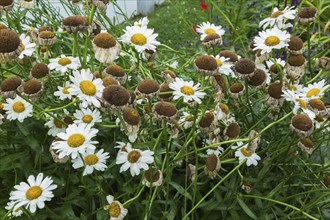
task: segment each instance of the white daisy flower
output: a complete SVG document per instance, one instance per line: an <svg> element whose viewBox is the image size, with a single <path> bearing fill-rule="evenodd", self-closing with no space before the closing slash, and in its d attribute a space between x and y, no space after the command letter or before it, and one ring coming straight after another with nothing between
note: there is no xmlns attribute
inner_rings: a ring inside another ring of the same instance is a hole
<svg viewBox="0 0 330 220"><path fill-rule="evenodd" d="M308 108L308 99L303 97L300 97L299 94L296 93L296 91L288 90L284 90L281 92L283 92L282 96L283 96L285 100L289 101L294 103L293 113L298 115L298 111L299 109L309 116L309 118L314 119L316 116L316 114Z"/></svg>
<svg viewBox="0 0 330 220"><path fill-rule="evenodd" d="M239 160L239 164L240 163L246 159L246 165L248 166L252 165L256 166L257 165L259 160L262 159L254 152L250 152L252 151L248 149L248 144L245 144L244 146L243 142L237 142L237 144L236 146L232 146L232 149L236 149L235 154L235 158L236 156Z"/></svg>
<svg viewBox="0 0 330 220"><path fill-rule="evenodd" d="M72 166L75 170L76 169L86 166L83 172L83 176L93 173L94 169L99 171L103 171L107 168L106 161L109 157L109 153L107 152L104 153L104 150L102 149L95 153L95 150L87 149L87 152L81 154L81 158L80 156L72 160Z"/></svg>
<svg viewBox="0 0 330 220"><path fill-rule="evenodd" d="M23 45L23 50L19 56L19 59L23 59L25 56L28 57L32 56L32 55L35 50L36 43L35 45L35 43L31 43L30 37L24 34L21 34L20 37L21 40Z"/></svg>
<svg viewBox="0 0 330 220"><path fill-rule="evenodd" d="M78 155L78 153L84 153L89 149L93 150L95 149L95 145L99 142L90 140L97 135L98 131L99 130L92 128L91 129L91 125L80 124L78 125L74 124L70 124L66 130L66 131L60 133L56 136L62 140L54 142L53 146L53 150L57 151L59 158L60 159L66 156L70 155L72 159L75 159Z"/></svg>
<svg viewBox="0 0 330 220"><path fill-rule="evenodd" d="M326 85L326 81L324 79L320 81L312 84L310 84L306 87L302 89L302 91L300 95L302 96L310 99L321 98L321 96L323 96L325 91L329 88L329 85Z"/></svg>
<svg viewBox="0 0 330 220"><path fill-rule="evenodd" d="M150 29L144 26L141 27L137 26L133 26L131 27L126 27L126 30L124 30L124 34L121 37L121 41L126 44L128 44L134 47L137 51L141 53L145 51L146 49L149 50L155 51L157 46L161 43L155 40L158 35L153 33L155 31L152 29Z"/></svg>
<svg viewBox="0 0 330 220"><path fill-rule="evenodd" d="M92 79L95 77L91 73L89 69L86 70L82 69L80 74L80 72L78 71L74 71L73 76L69 76L72 82L72 87L67 90L73 95L77 95L79 99L82 103L81 104L83 108L85 108L89 105L93 105L98 108L101 106L100 101L102 94L104 88L102 79Z"/></svg>
<svg viewBox="0 0 330 220"><path fill-rule="evenodd" d="M252 49L255 50L261 50L261 54L269 53L274 49L279 49L283 48L287 46L290 39L290 35L288 32L284 31L281 30L276 27L274 27L274 28L259 32L259 36L254 37L254 44L255 48Z"/></svg>
<svg viewBox="0 0 330 220"><path fill-rule="evenodd" d="M229 58L221 57L220 55L216 55L215 58L216 61L218 66L218 71L221 75L222 74L233 77L233 78L237 78L232 69L230 68L234 65L229 61L231 59Z"/></svg>
<svg viewBox="0 0 330 220"><path fill-rule="evenodd" d="M188 82L183 80L177 77L176 77L174 82L170 83L169 86L170 88L174 90L173 93L174 97L173 99L175 100L180 98L183 97L183 101L187 103L196 102L199 104L201 103L201 99L206 95L206 93L198 91L200 85L198 82L195 86L192 80Z"/></svg>
<svg viewBox="0 0 330 220"><path fill-rule="evenodd" d="M55 96L59 97L60 100L71 99L72 97L72 95L69 90L71 87L71 86L70 82L66 82L64 87L59 86L57 87L58 91L55 91L54 94Z"/></svg>
<svg viewBox="0 0 330 220"><path fill-rule="evenodd" d="M109 215L110 215L110 220L122 220L127 215L128 211L128 210L123 207L123 205L118 201L113 199L115 198L111 195L108 195L106 198L108 203L109 204L104 207L104 210L107 210Z"/></svg>
<svg viewBox="0 0 330 220"><path fill-rule="evenodd" d="M147 150L143 151L139 149L135 149L128 146L126 146L124 150L119 151L116 160L116 164L123 164L120 168L120 172L126 171L126 170L130 169L130 172L132 176L139 175L140 173L140 169L146 170L150 169L149 168L148 164L150 164L154 162L154 157L152 156L154 152Z"/></svg>
<svg viewBox="0 0 330 220"><path fill-rule="evenodd" d="M6 210L11 210L11 213L7 216L10 217L18 217L22 215L23 213L23 211L21 207L16 208L16 203L18 202L10 201L9 201L5 207Z"/></svg>
<svg viewBox="0 0 330 220"><path fill-rule="evenodd" d="M274 25L276 25L280 28L282 28L286 19L287 19L291 20L295 18L296 10L292 8L294 8L294 6L293 6L289 8L287 7L283 10L282 11L275 7L271 16L263 20L259 23L259 27L261 27L264 29L268 27L269 26L274 27Z"/></svg>
<svg viewBox="0 0 330 220"><path fill-rule="evenodd" d="M192 127L194 123L195 120L193 115L187 112L181 112L184 114L180 117L179 122L179 124L183 124L183 128L186 129L188 129Z"/></svg>
<svg viewBox="0 0 330 220"><path fill-rule="evenodd" d="M23 206L27 209L29 209L31 213L34 213L38 207L40 209L44 208L45 204L45 201L50 201L54 196L52 190L56 189L57 185L53 184L52 185L53 181L51 177L47 177L43 178L43 173L39 173L36 178L32 175L29 176L27 180L28 183L22 182L18 185L13 187L17 190L11 192L9 199L15 203L15 210Z"/></svg>
<svg viewBox="0 0 330 220"><path fill-rule="evenodd" d="M209 23L211 22L205 22L197 26L196 31L197 33L201 34L201 40L204 40L205 37L210 34L217 34L221 37L225 32L221 25L217 25L219 26Z"/></svg>
<svg viewBox="0 0 330 220"><path fill-rule="evenodd" d="M276 59L271 59L266 61L266 64L269 70L271 67L271 66L275 64L275 65L279 65L284 69L286 62L287 61L280 59L282 58L274 58Z"/></svg>
<svg viewBox="0 0 330 220"><path fill-rule="evenodd" d="M143 27L147 27L147 26L149 22L148 18L146 17L144 17L139 20L135 22L134 21L134 26Z"/></svg>
<svg viewBox="0 0 330 220"><path fill-rule="evenodd" d="M11 98L6 99L6 103L3 104L3 109L6 110L6 118L11 121L14 120L18 120L19 122L23 122L25 118L30 117L32 116L33 110L33 106L22 98L18 96L17 95L15 99L11 99Z"/></svg>
<svg viewBox="0 0 330 220"><path fill-rule="evenodd" d="M74 117L77 119L73 122L77 124L83 123L87 125L88 124L90 124L92 127L95 123L99 122L102 122L101 116L100 112L96 109L93 110L93 111L89 109L85 109L81 108L83 109L77 109L75 113L74 112Z"/></svg>
<svg viewBox="0 0 330 220"><path fill-rule="evenodd" d="M56 137L58 133L64 132L66 129L65 125L59 120L56 118L51 117L45 124L45 126L47 126L49 128L48 135L50 135L54 137ZM53 115L56 117L57 117L57 115Z"/></svg>
<svg viewBox="0 0 330 220"><path fill-rule="evenodd" d="M220 146L216 146L208 149L207 150L207 155L211 155L213 154L217 156L221 155L223 152L224 150L225 149Z"/></svg>
<svg viewBox="0 0 330 220"><path fill-rule="evenodd" d="M49 60L48 68L51 70L55 70L60 72L63 74L69 70L67 69L76 70L80 67L80 63L79 58L70 56L66 56L62 54L59 58L53 58Z"/></svg>

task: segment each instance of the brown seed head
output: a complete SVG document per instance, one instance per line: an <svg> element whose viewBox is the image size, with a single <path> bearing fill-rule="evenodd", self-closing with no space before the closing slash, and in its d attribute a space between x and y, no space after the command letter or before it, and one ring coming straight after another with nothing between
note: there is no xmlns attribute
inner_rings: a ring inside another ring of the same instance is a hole
<svg viewBox="0 0 330 220"><path fill-rule="evenodd" d="M238 56L233 52L228 50L224 50L220 52L219 51L219 55L226 58L230 58L229 59L230 62L234 62L238 61Z"/></svg>
<svg viewBox="0 0 330 220"><path fill-rule="evenodd" d="M277 74L280 70L281 72L282 68L281 65L273 64L270 68L270 70L271 72Z"/></svg>
<svg viewBox="0 0 330 220"><path fill-rule="evenodd" d="M205 114L200 121L199 124L200 127L205 128L210 127L214 120L214 114L210 112L209 112L205 113Z"/></svg>
<svg viewBox="0 0 330 220"><path fill-rule="evenodd" d="M154 105L154 109L157 114L161 116L169 117L173 117L177 113L177 109L176 108L173 104L169 102L161 101L162 102L158 102Z"/></svg>
<svg viewBox="0 0 330 220"><path fill-rule="evenodd" d="M109 76L102 78L103 84L106 88L108 86L111 85L118 85L118 84L117 80L110 76Z"/></svg>
<svg viewBox="0 0 330 220"><path fill-rule="evenodd" d="M240 132L240 127L236 122L232 122L227 128L227 130L226 135L230 138L235 138L239 136Z"/></svg>
<svg viewBox="0 0 330 220"><path fill-rule="evenodd" d="M138 85L137 87L138 91L144 94L151 94L157 92L160 88L159 84L154 80L150 79L146 79L146 80L141 81Z"/></svg>
<svg viewBox="0 0 330 220"><path fill-rule="evenodd" d="M130 99L130 104L133 104L136 98L136 95L134 91L130 90L129 89Z"/></svg>
<svg viewBox="0 0 330 220"><path fill-rule="evenodd" d="M123 117L126 122L131 125L138 125L140 121L140 116L138 112L138 111L133 108L128 108L130 107L126 108L125 109L123 112Z"/></svg>
<svg viewBox="0 0 330 220"><path fill-rule="evenodd" d="M288 64L290 64L292 66L301 66L305 63L305 59L303 55L290 55L287 60Z"/></svg>
<svg viewBox="0 0 330 220"><path fill-rule="evenodd" d="M169 86L169 84L162 84L160 87L160 93L166 92L170 92L173 91ZM169 93L167 94L159 94L159 97L164 99L169 98L173 95Z"/></svg>
<svg viewBox="0 0 330 220"><path fill-rule="evenodd" d="M218 68L216 60L212 56L206 55L201 55L195 59L195 64L199 69L206 70L214 71L215 70Z"/></svg>
<svg viewBox="0 0 330 220"><path fill-rule="evenodd" d="M309 131L313 126L313 121L306 115L302 114L298 114L292 118L292 124L296 129L304 131Z"/></svg>
<svg viewBox="0 0 330 220"><path fill-rule="evenodd" d="M239 60L235 63L234 67L236 71L242 74L250 74L254 72L256 67L254 62L252 60L245 58L243 58Z"/></svg>
<svg viewBox="0 0 330 220"><path fill-rule="evenodd" d="M298 14L298 17L303 18L311 18L315 17L316 13L317 13L317 9L313 7L305 7L301 9Z"/></svg>
<svg viewBox="0 0 330 220"><path fill-rule="evenodd" d="M260 69L256 69L255 74L251 77L248 79L248 84L252 86L258 86L263 84L261 83L264 83L266 79L266 75L264 71Z"/></svg>
<svg viewBox="0 0 330 220"><path fill-rule="evenodd" d="M63 25L68 26L75 26L73 27L80 26L88 26L88 17L86 16L77 15L73 15L68 17L63 20Z"/></svg>
<svg viewBox="0 0 330 220"><path fill-rule="evenodd" d="M51 39L55 37L55 33L51 31L45 30L46 31L42 31L40 34L39 32L39 37L43 39Z"/></svg>
<svg viewBox="0 0 330 220"><path fill-rule="evenodd" d="M150 167L149 170L148 169L145 173L145 177L147 180L147 181L151 183L156 182L160 179L160 171L152 167Z"/></svg>
<svg viewBox="0 0 330 220"><path fill-rule="evenodd" d="M225 112L223 113L228 114L229 113L229 109L228 105L224 104L225 103L220 103L219 106L222 112Z"/></svg>
<svg viewBox="0 0 330 220"><path fill-rule="evenodd" d="M65 116L65 118L63 120L65 123L69 125L69 124L73 124L74 121L73 121L72 117L68 116Z"/></svg>
<svg viewBox="0 0 330 220"><path fill-rule="evenodd" d="M31 75L36 78L38 79L43 77L49 74L49 69L47 65L43 63L37 63L32 67L31 71Z"/></svg>
<svg viewBox="0 0 330 220"><path fill-rule="evenodd" d="M117 43L116 40L111 34L107 33L99 33L94 37L93 41L96 46L107 49L108 48L114 47L116 44Z"/></svg>
<svg viewBox="0 0 330 220"><path fill-rule="evenodd" d="M174 79L176 78L176 74L172 71L170 70L166 70L162 72L166 75L170 75L169 76Z"/></svg>
<svg viewBox="0 0 330 220"><path fill-rule="evenodd" d="M244 87L241 83L237 82L235 83L234 83L229 87L231 88L229 88L232 93L237 93L241 92L244 88Z"/></svg>
<svg viewBox="0 0 330 220"><path fill-rule="evenodd" d="M8 29L0 29L0 53L7 53L15 51L19 46L21 42L18 35L14 32Z"/></svg>
<svg viewBox="0 0 330 220"><path fill-rule="evenodd" d="M34 94L40 91L42 87L42 86L41 82L36 79L33 78L33 79L28 80L23 86L23 92L27 94Z"/></svg>
<svg viewBox="0 0 330 220"><path fill-rule="evenodd" d="M292 37L291 37L288 48L292 50L298 51L299 50L303 48L303 41L298 36L294 36Z"/></svg>
<svg viewBox="0 0 330 220"><path fill-rule="evenodd" d="M313 108L318 110L321 111L326 109L324 102L320 99L312 99L309 101L309 105Z"/></svg>
<svg viewBox="0 0 330 220"><path fill-rule="evenodd" d="M214 76L214 77L217 83L221 88L222 91L226 91L227 89L227 85L228 87L226 79L221 75L219 74L215 75Z"/></svg>
<svg viewBox="0 0 330 220"><path fill-rule="evenodd" d="M270 84L268 88L268 94L272 97L276 99L280 99L282 96L282 84L280 82L277 82Z"/></svg>
<svg viewBox="0 0 330 220"><path fill-rule="evenodd" d="M215 33L216 34L210 34L206 36L203 40L203 42L207 42L215 40L220 38L220 36L219 35Z"/></svg>
<svg viewBox="0 0 330 220"><path fill-rule="evenodd" d="M211 171L211 172L216 170L217 165L218 161L218 159L216 155L214 154L210 154L212 155L209 155L206 161L206 166L207 170Z"/></svg>
<svg viewBox="0 0 330 220"><path fill-rule="evenodd" d="M311 139L309 138L303 138L299 141L307 148L313 148L314 146L314 145Z"/></svg>
<svg viewBox="0 0 330 220"><path fill-rule="evenodd" d="M114 76L118 77L122 77L125 76L125 72L124 72L123 68L115 64L113 64L109 66L106 69L106 73L107 73Z"/></svg>
<svg viewBox="0 0 330 220"><path fill-rule="evenodd" d="M112 105L118 106L122 106L127 104L129 100L130 96L129 92L123 87L118 85L110 85L106 87L105 87L103 91L103 97L106 101Z"/></svg>
<svg viewBox="0 0 330 220"><path fill-rule="evenodd" d="M21 78L16 76L11 76L13 77L10 77L4 80L1 84L0 88L2 92L14 91L15 90L20 86L22 82Z"/></svg>
<svg viewBox="0 0 330 220"><path fill-rule="evenodd" d="M326 176L323 181L326 186L329 187L330 185L330 176Z"/></svg>
<svg viewBox="0 0 330 220"><path fill-rule="evenodd" d="M0 0L0 5L3 6L7 6L12 4L14 0Z"/></svg>

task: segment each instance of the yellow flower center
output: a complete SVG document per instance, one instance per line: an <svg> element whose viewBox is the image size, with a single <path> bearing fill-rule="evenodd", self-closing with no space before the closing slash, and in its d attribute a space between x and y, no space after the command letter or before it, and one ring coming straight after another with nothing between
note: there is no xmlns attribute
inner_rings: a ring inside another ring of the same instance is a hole
<svg viewBox="0 0 330 220"><path fill-rule="evenodd" d="M289 86L288 89L292 91L296 91L297 89L297 87L293 85Z"/></svg>
<svg viewBox="0 0 330 220"><path fill-rule="evenodd" d="M117 218L120 214L121 213L121 209L119 205L119 204L116 203L118 202L112 202L109 207L108 211L110 216L113 217Z"/></svg>
<svg viewBox="0 0 330 220"><path fill-rule="evenodd" d="M94 154L89 154L91 155L87 155L84 160L86 165L94 165L98 162L99 158Z"/></svg>
<svg viewBox="0 0 330 220"><path fill-rule="evenodd" d="M140 45L141 46L146 44L147 43L147 39L143 34L138 33L134 34L131 38L131 42L136 45Z"/></svg>
<svg viewBox="0 0 330 220"><path fill-rule="evenodd" d="M182 86L180 90L183 94L191 96L192 95L194 95L194 91L192 87L188 86Z"/></svg>
<svg viewBox="0 0 330 220"><path fill-rule="evenodd" d="M92 82L87 80L84 80L80 82L80 88L83 94L84 93L86 95L91 96L95 95L96 91L96 87Z"/></svg>
<svg viewBox="0 0 330 220"><path fill-rule="evenodd" d="M128 154L128 161L131 163L136 163L139 159L141 156L140 152L135 150L134 150L129 153Z"/></svg>
<svg viewBox="0 0 330 220"><path fill-rule="evenodd" d="M276 18L283 14L283 12L281 11L278 11L274 12L271 16L271 18Z"/></svg>
<svg viewBox="0 0 330 220"><path fill-rule="evenodd" d="M94 118L90 115L84 115L82 119L83 122L86 123L90 123L93 119Z"/></svg>
<svg viewBox="0 0 330 220"><path fill-rule="evenodd" d="M309 90L306 95L309 99L310 97L318 95L320 93L320 89L316 88L312 88L314 89Z"/></svg>
<svg viewBox="0 0 330 220"><path fill-rule="evenodd" d="M241 148L241 153L246 157L250 157L251 156L251 152L246 148L245 147Z"/></svg>
<svg viewBox="0 0 330 220"><path fill-rule="evenodd" d="M12 107L13 109L16 113L20 113L24 111L25 110L25 106L24 103L23 103L19 101L18 101L14 103Z"/></svg>
<svg viewBox="0 0 330 220"><path fill-rule="evenodd" d="M42 194L42 190L40 186L32 186L34 187L30 187L26 192L26 197L28 200L32 200L36 199Z"/></svg>
<svg viewBox="0 0 330 220"><path fill-rule="evenodd" d="M207 35L214 34L217 32L215 30L211 28L207 28L206 30L205 28L205 32Z"/></svg>
<svg viewBox="0 0 330 220"><path fill-rule="evenodd" d="M61 66L65 66L71 64L71 60L69 58L63 57L65 58L60 58L58 62L58 64L63 65Z"/></svg>
<svg viewBox="0 0 330 220"><path fill-rule="evenodd" d="M22 51L26 50L25 49L25 45L23 43L22 45Z"/></svg>
<svg viewBox="0 0 330 220"><path fill-rule="evenodd" d="M193 115L189 115L185 117L185 120L188 121L194 121L194 116Z"/></svg>
<svg viewBox="0 0 330 220"><path fill-rule="evenodd" d="M82 135L78 133L74 134L73 134L68 138L67 143L70 147L75 148L76 148L82 145L85 141L85 137Z"/></svg>
<svg viewBox="0 0 330 220"><path fill-rule="evenodd" d="M220 59L216 59L217 66L220 67L223 65L222 61Z"/></svg>
<svg viewBox="0 0 330 220"><path fill-rule="evenodd" d="M266 44L264 45L270 46L274 46L279 44L280 43L280 39L276 36L270 36L268 37L267 37L264 43Z"/></svg>
<svg viewBox="0 0 330 220"><path fill-rule="evenodd" d="M67 86L63 88L62 92L65 94L69 94L69 93L68 89L72 87L71 86Z"/></svg>
<svg viewBox="0 0 330 220"><path fill-rule="evenodd" d="M62 128L63 126L62 122L60 120L56 119L55 118L53 122L54 124L57 128Z"/></svg>
<svg viewBox="0 0 330 220"><path fill-rule="evenodd" d="M0 102L0 113L3 109L3 107L4 107L2 102Z"/></svg>
<svg viewBox="0 0 330 220"><path fill-rule="evenodd" d="M300 104L301 108L306 109L308 104L308 103L301 99L296 99L296 101Z"/></svg>

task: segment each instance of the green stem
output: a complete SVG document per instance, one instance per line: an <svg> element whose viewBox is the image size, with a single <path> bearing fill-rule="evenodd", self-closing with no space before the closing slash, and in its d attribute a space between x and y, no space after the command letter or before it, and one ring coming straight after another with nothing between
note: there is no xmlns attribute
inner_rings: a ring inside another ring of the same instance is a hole
<svg viewBox="0 0 330 220"><path fill-rule="evenodd" d="M298 208L287 203L286 203L276 200L264 197L252 195L241 195L241 196L250 198L254 198L258 199L265 200L275 203L291 208L299 212L300 212L311 219L316 220L318 219L314 217L305 212Z"/></svg>
<svg viewBox="0 0 330 220"><path fill-rule="evenodd" d="M183 220L188 218L189 215L196 210L201 203L216 189L220 186L220 184L230 176L238 169L244 164L245 164L245 161L244 161L238 165L232 170L216 184L204 197L200 200L199 201L186 215L182 218Z"/></svg>
<svg viewBox="0 0 330 220"><path fill-rule="evenodd" d="M310 36L311 38L310 33L310 26L308 22L307 27L307 36L308 52L308 65L309 71L311 76L313 76L313 75L311 64L311 55L310 40Z"/></svg>

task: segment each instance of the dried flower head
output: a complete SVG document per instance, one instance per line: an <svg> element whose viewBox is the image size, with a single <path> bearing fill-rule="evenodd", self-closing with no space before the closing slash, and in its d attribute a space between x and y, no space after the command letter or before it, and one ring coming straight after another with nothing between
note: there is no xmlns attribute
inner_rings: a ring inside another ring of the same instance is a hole
<svg viewBox="0 0 330 220"><path fill-rule="evenodd" d="M251 60L246 58L242 58L236 62L234 66L235 74L236 72L237 77L244 79L245 79L254 75L254 70L255 72L256 67L255 63Z"/></svg>
<svg viewBox="0 0 330 220"><path fill-rule="evenodd" d="M4 98L15 98L18 87L22 85L23 83L22 79L20 77L16 76L13 76L8 78L4 80L3 80L0 86L1 94Z"/></svg>
<svg viewBox="0 0 330 220"><path fill-rule="evenodd" d="M44 77L48 75L49 73L49 69L47 65L43 63L37 63L32 67L30 75L35 78L39 79Z"/></svg>
<svg viewBox="0 0 330 220"><path fill-rule="evenodd" d="M230 123L225 129L224 132L225 140L234 139L238 137L240 133L240 126L235 122Z"/></svg>
<svg viewBox="0 0 330 220"><path fill-rule="evenodd" d="M36 101L39 97L41 93L43 90L43 84L38 80L34 78L32 78L24 83L19 89L22 93L24 95L31 99L31 100Z"/></svg>
<svg viewBox="0 0 330 220"><path fill-rule="evenodd" d="M201 55L196 58L194 62L194 66L197 72L207 75L213 75L217 72L218 66L216 61L214 57L207 55Z"/></svg>
<svg viewBox="0 0 330 220"><path fill-rule="evenodd" d="M151 79L148 79L141 81L138 85L136 89L136 93L141 96L144 97L151 99L157 95L159 91L160 87L158 83L155 80Z"/></svg>
<svg viewBox="0 0 330 220"><path fill-rule="evenodd" d="M124 70L121 66L114 64L113 64L109 66L103 71L107 74L114 78L119 82L122 84L125 83L126 79L127 79L127 75L126 75Z"/></svg>
<svg viewBox="0 0 330 220"><path fill-rule="evenodd" d="M205 168L204 170L207 175L212 179L214 179L216 177L217 173L220 169L221 165L219 158L214 154L210 154L212 155L209 155L206 161Z"/></svg>
<svg viewBox="0 0 330 220"><path fill-rule="evenodd" d="M232 97L237 99L239 96L243 94L245 90L245 86L242 84L238 82L237 82L235 83L234 83L230 86L229 91L229 92Z"/></svg>
<svg viewBox="0 0 330 220"><path fill-rule="evenodd" d="M314 149L314 145L311 139L309 138L303 138L299 141L301 142L298 142L298 147L299 147L304 151L309 154L313 154L312 153Z"/></svg>
<svg viewBox="0 0 330 220"><path fill-rule="evenodd" d="M94 38L92 42L93 50L95 54L95 58L102 63L112 63L120 53L121 47L120 45L112 35L108 33L98 33Z"/></svg>
<svg viewBox="0 0 330 220"><path fill-rule="evenodd" d="M80 31L81 32L90 32L92 31L92 27L89 25L88 18L87 16L75 15L67 17L63 21L63 29L67 31L69 33L76 33Z"/></svg>
<svg viewBox="0 0 330 220"><path fill-rule="evenodd" d="M111 108L120 108L124 107L128 104L130 97L130 95L128 91L123 87L119 85L110 85L106 87L105 87L103 91L102 96L105 105Z"/></svg>
<svg viewBox="0 0 330 220"><path fill-rule="evenodd" d="M312 120L306 115L302 114L297 114L299 115L295 115L291 120L291 123L290 128L295 132L301 137L305 137L309 136L312 132L314 128L314 125Z"/></svg>
<svg viewBox="0 0 330 220"><path fill-rule="evenodd" d="M8 11L12 9L14 5L14 0L1 0L0 3L0 12L3 11Z"/></svg>
<svg viewBox="0 0 330 220"><path fill-rule="evenodd" d="M159 95L158 95L160 99L167 101L172 97L172 93L173 91L169 86L169 84L165 83L160 86L160 90L158 91L160 91Z"/></svg>
<svg viewBox="0 0 330 220"><path fill-rule="evenodd" d="M215 33L213 34L206 35L202 42L202 45L206 47L206 48L210 48L211 46L222 45L222 37L218 34Z"/></svg>
<svg viewBox="0 0 330 220"><path fill-rule="evenodd" d="M261 69L256 69L255 72L255 74L247 80L248 84L257 88L259 88L265 85L266 83L267 76L265 72Z"/></svg>
<svg viewBox="0 0 330 220"><path fill-rule="evenodd" d="M229 58L229 61L233 63L237 61L238 61L238 57L237 54L231 51L227 50L224 50L219 52L219 56L222 57Z"/></svg>
<svg viewBox="0 0 330 220"><path fill-rule="evenodd" d="M291 37L287 47L287 49L291 54L295 55L299 55L303 53L304 51L303 42L300 37L296 36L292 36L294 37Z"/></svg>
<svg viewBox="0 0 330 220"><path fill-rule="evenodd" d="M172 121L176 117L177 111L176 107L172 103L164 101L160 101L162 102L157 102L153 107L153 111L155 115L156 118L161 120L165 119L164 120Z"/></svg>
<svg viewBox="0 0 330 220"><path fill-rule="evenodd" d="M300 23L305 24L309 23L310 22L315 20L318 10L316 8L312 7L305 7L301 9L298 13L298 14L297 18Z"/></svg>
<svg viewBox="0 0 330 220"><path fill-rule="evenodd" d="M47 27L47 29L40 32L40 28L39 31L38 40L39 44L43 46L47 46L55 44L57 40L56 36L54 32L48 29L53 29Z"/></svg>
<svg viewBox="0 0 330 220"><path fill-rule="evenodd" d="M22 42L17 34L9 29L0 29L0 64L5 63L11 60L18 58L18 57L23 50L24 48Z"/></svg>
<svg viewBox="0 0 330 220"><path fill-rule="evenodd" d="M144 179L143 180L143 184L144 184L148 187L153 187L162 185L163 181L163 175L161 171L161 170L156 169L152 167L150 167L149 170L145 171Z"/></svg>

